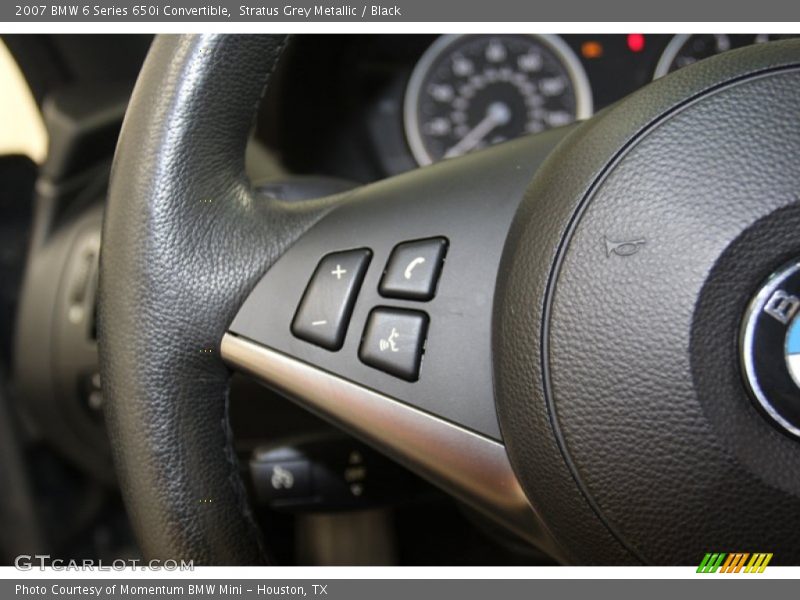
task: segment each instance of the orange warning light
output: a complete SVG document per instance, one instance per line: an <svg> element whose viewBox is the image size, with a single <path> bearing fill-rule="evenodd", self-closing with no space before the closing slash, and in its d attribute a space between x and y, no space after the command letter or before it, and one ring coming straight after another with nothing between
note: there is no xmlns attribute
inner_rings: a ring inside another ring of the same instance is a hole
<svg viewBox="0 0 800 600"><path fill-rule="evenodd" d="M584 58L589 59L594 59L602 57L604 50L602 44L594 40L584 41L581 47L581 53Z"/></svg>

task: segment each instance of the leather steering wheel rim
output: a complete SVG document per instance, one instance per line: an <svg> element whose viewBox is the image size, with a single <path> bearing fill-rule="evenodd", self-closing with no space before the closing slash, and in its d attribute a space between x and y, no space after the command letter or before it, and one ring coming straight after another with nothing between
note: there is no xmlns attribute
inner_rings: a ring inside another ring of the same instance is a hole
<svg viewBox="0 0 800 600"><path fill-rule="evenodd" d="M219 343L240 302L298 231L314 220L313 208L282 213L270 200L258 197L244 173L244 152L259 101L286 44L286 36L159 36L154 42L133 92L116 152L103 233L104 238L114 241L102 250L99 301L99 342L102 374L107 401L106 418L120 483L130 518L146 558L192 559L200 565L257 564L266 561L264 546L247 500L233 447L227 416L229 371L219 358Z"/></svg>

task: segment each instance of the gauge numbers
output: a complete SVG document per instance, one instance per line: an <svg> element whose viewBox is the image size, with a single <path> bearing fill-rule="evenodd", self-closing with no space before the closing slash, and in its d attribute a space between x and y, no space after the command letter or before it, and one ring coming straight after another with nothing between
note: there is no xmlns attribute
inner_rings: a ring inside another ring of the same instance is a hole
<svg viewBox="0 0 800 600"><path fill-rule="evenodd" d="M440 37L425 53L414 70L406 92L404 113L406 134L412 152L418 163L423 165L464 154L529 133L536 133L590 116L592 112L591 89L580 61L562 39L556 36L520 35L451 35Z"/></svg>

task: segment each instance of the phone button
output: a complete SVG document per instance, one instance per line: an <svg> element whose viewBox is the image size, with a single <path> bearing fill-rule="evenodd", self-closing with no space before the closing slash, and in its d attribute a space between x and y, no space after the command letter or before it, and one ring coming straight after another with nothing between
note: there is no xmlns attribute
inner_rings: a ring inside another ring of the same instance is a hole
<svg viewBox="0 0 800 600"><path fill-rule="evenodd" d="M446 239L441 237L405 242L395 247L390 257L383 275L379 288L381 296L426 301L434 297L448 243Z"/></svg>
<svg viewBox="0 0 800 600"><path fill-rule="evenodd" d="M383 307L372 309L369 316L359 352L359 357L364 363L398 377L411 381L417 381L428 325L428 317L424 312Z"/></svg>

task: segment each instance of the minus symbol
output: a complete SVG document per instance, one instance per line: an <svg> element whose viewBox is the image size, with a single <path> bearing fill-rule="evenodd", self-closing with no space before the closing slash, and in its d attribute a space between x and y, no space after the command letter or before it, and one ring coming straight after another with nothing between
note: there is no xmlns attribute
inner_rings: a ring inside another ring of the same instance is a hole
<svg viewBox="0 0 800 600"><path fill-rule="evenodd" d="M312 326L314 326L325 325L327 322L327 320L317 320L319 321L314 321L312 322Z"/></svg>

